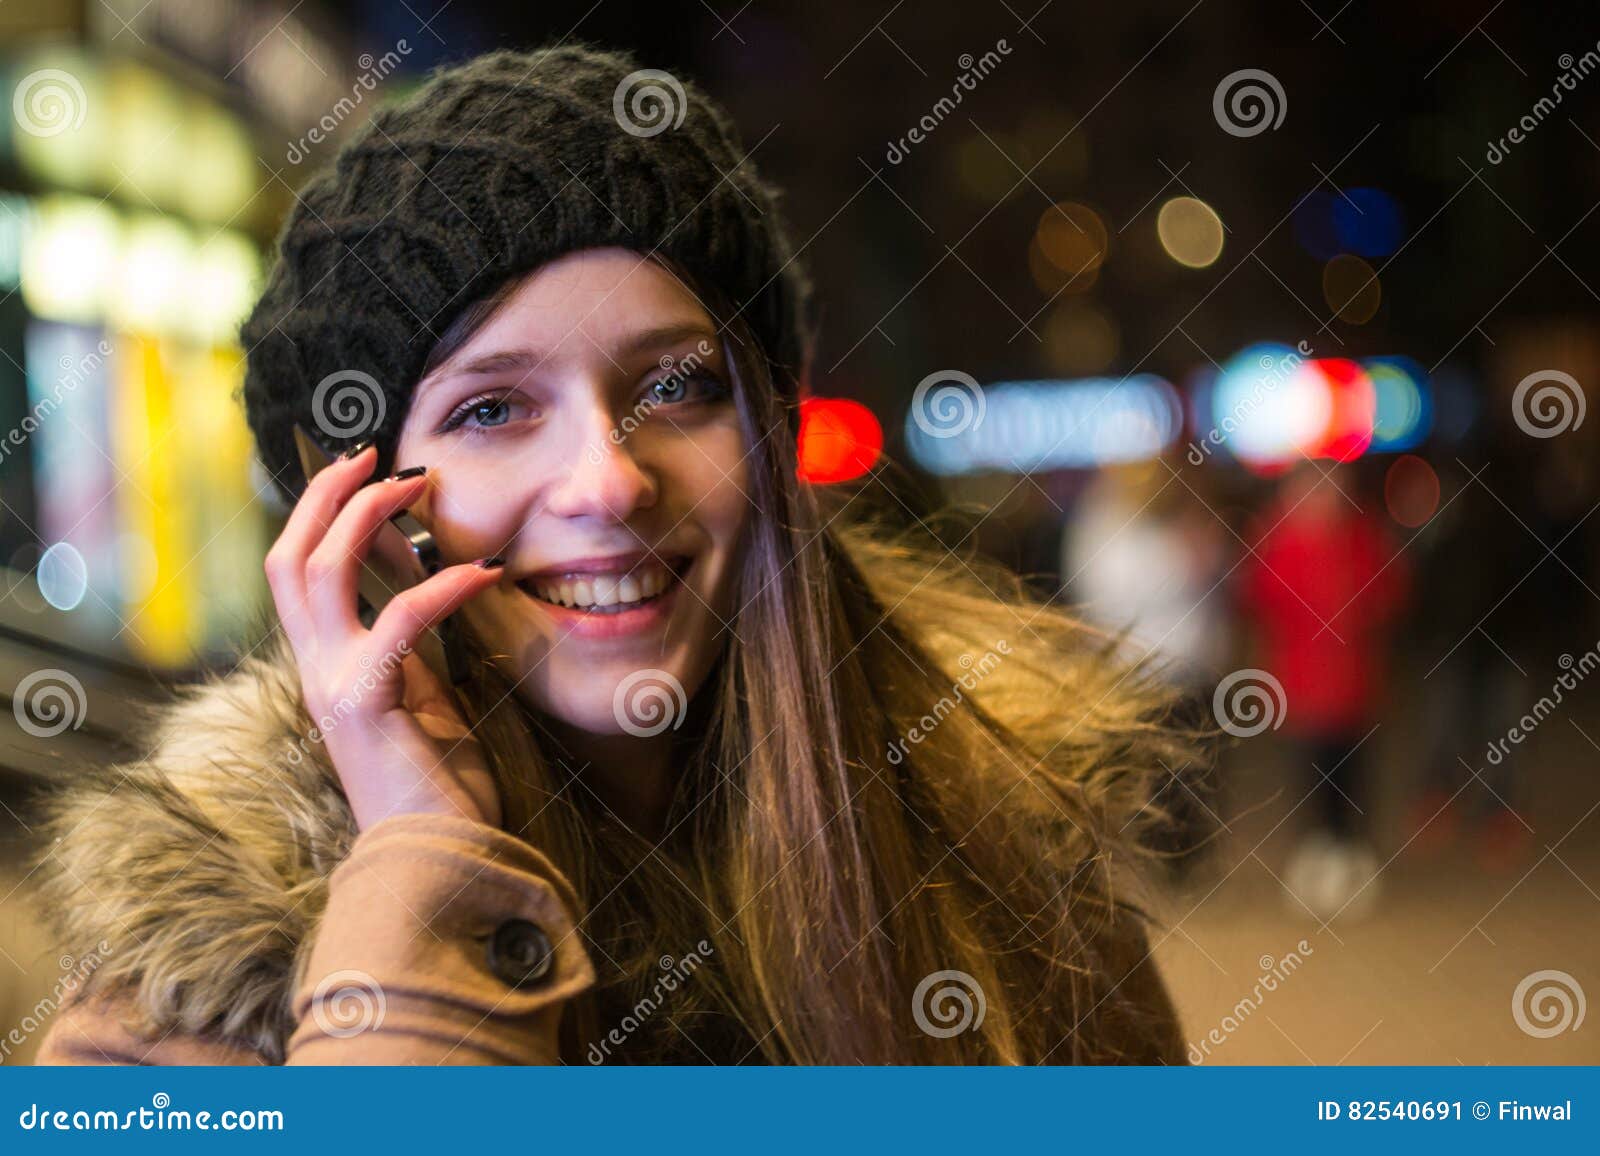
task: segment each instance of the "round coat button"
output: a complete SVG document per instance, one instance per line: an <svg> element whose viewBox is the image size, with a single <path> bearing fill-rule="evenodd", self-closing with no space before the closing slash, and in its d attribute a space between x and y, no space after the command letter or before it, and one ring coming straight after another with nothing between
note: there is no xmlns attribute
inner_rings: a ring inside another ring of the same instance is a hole
<svg viewBox="0 0 1600 1156"><path fill-rule="evenodd" d="M520 987L537 983L551 972L554 961L554 950L545 932L536 924L525 919L513 918L505 921L498 926L489 941L487 953L489 967L495 975L510 986Z"/></svg>

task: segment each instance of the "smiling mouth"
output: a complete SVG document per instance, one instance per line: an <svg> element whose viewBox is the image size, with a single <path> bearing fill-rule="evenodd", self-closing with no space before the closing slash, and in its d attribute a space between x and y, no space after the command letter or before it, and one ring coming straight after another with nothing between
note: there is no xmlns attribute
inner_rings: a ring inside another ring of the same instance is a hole
<svg viewBox="0 0 1600 1156"><path fill-rule="evenodd" d="M518 587L531 597L547 604L599 615L615 615L638 609L657 601L676 586L691 560L687 556L662 559L648 558L629 568L609 571L579 571L535 576L518 582Z"/></svg>

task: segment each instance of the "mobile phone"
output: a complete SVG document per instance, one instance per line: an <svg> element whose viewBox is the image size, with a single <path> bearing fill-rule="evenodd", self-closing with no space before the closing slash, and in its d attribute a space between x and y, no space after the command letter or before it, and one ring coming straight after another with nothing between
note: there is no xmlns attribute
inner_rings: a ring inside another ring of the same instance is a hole
<svg viewBox="0 0 1600 1156"><path fill-rule="evenodd" d="M364 625L370 627L384 607L396 594L436 573L443 563L433 535L410 512L403 510L391 516L379 530L362 564L358 587L358 612ZM418 641L417 651L434 672L449 685L457 686L466 680L467 674L456 615L451 615L435 630L426 631ZM298 422L293 428L299 458L306 483L322 469L339 459L325 448Z"/></svg>

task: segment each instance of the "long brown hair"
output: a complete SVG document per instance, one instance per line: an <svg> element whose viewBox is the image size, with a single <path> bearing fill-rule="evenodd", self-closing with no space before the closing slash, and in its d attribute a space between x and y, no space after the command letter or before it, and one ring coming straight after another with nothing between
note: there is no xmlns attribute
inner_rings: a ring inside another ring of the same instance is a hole
<svg viewBox="0 0 1600 1156"><path fill-rule="evenodd" d="M1138 908L1125 889L1121 867L1162 818L1152 802L1162 777L1196 760L1196 733L1171 721L1169 697L1151 672L1000 567L853 515L850 492L820 492L797 481L798 367L774 365L715 287L692 287L726 334L756 513L744 547L734 616L719 663L697 697L680 747L681 771L662 840L652 843L616 819L560 755L494 655L476 639L463 702L499 776L508 828L541 848L571 877L585 906L579 924L600 979L566 1010L562 1049L568 1061L919 1063L1167 1060L1181 1052L1166 995L1147 964ZM437 365L509 297L506 285L463 312L429 360Z"/></svg>

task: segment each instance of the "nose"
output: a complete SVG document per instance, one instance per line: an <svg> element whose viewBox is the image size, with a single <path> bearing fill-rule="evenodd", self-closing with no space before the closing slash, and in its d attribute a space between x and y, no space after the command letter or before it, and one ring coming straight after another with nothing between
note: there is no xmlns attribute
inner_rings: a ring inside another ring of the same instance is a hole
<svg viewBox="0 0 1600 1156"><path fill-rule="evenodd" d="M637 511L654 505L658 492L658 482L653 472L640 463L604 408L597 406L586 423L587 432L575 437L576 447L568 453L562 478L550 491L546 509L557 517L593 517L606 520L624 521Z"/></svg>

